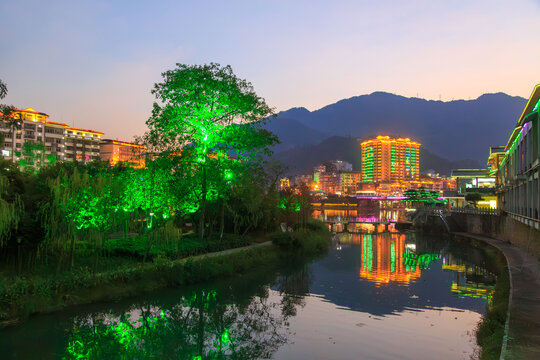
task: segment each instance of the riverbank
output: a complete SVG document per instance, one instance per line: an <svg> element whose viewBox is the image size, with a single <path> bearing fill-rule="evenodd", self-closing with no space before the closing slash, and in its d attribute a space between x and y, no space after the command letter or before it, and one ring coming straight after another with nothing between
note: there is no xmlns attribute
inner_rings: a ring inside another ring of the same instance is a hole
<svg viewBox="0 0 540 360"><path fill-rule="evenodd" d="M454 233L454 235L483 242L497 249L505 256L509 273L509 285L508 310L504 319L504 336L500 359L540 359L540 263L535 257L521 249L504 241L469 233ZM485 318L492 322L493 327L500 327L494 323L501 321L500 307L497 314L489 315Z"/></svg>
<svg viewBox="0 0 540 360"><path fill-rule="evenodd" d="M202 282L215 278L229 276L247 271L256 267L275 262L287 253L300 253L306 255L312 255L327 249L330 242L330 233L325 229L294 232L295 237L302 239L301 244L313 244L313 246L290 247L276 246L270 241L253 244L248 246L194 256L182 259L172 260L165 258L157 258L151 263L121 266L116 269L93 274L84 272L58 277L18 277L11 283L0 289L0 328L15 325L34 314L51 312L61 310L69 306L116 300L142 293L147 293L164 287L175 287Z"/></svg>

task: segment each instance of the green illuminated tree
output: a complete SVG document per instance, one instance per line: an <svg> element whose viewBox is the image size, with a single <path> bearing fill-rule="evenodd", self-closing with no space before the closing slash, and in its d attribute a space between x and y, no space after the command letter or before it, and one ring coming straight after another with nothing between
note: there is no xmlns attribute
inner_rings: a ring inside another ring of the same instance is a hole
<svg viewBox="0 0 540 360"><path fill-rule="evenodd" d="M0 174L0 248L4 246L13 232L17 230L23 211L23 205L19 195L17 194L10 194L9 189L8 178Z"/></svg>
<svg viewBox="0 0 540 360"><path fill-rule="evenodd" d="M209 181L209 171L215 170L217 165L223 165L227 162L214 162L213 159L223 157L233 158L245 162L250 162L268 152L268 146L277 141L271 134L260 128L261 120L272 114L272 110L262 98L258 97L250 83L237 77L230 66L222 67L218 64L211 63L206 65L193 65L177 64L177 68L162 73L163 82L155 84L152 92L158 100L154 105L151 117L147 122L149 129L145 140L153 147L165 153L180 155L185 166L191 167L196 174L198 187L197 191L199 219L199 232L202 239L205 235L207 201L212 185ZM228 179L222 179L226 185ZM222 168L224 174L226 169Z"/></svg>

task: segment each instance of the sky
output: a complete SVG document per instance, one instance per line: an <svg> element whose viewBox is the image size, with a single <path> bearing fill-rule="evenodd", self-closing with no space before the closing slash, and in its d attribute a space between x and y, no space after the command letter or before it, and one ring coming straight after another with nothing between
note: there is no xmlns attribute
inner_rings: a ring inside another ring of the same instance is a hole
<svg viewBox="0 0 540 360"><path fill-rule="evenodd" d="M287 0L200 1L53 1L1 0L0 5L0 77L8 86L8 95L2 102L50 114L51 120L105 132L105 138L129 140L144 133L154 98L150 91L165 70L174 68L176 63L199 64L213 62L232 66L236 75L251 82L257 93L278 111L300 106L315 110L342 99L379 91L385 91L405 96L448 101L455 99L474 99L485 93L500 92L528 98L534 86L540 82L539 58L540 0L500 0L350 1Z"/></svg>

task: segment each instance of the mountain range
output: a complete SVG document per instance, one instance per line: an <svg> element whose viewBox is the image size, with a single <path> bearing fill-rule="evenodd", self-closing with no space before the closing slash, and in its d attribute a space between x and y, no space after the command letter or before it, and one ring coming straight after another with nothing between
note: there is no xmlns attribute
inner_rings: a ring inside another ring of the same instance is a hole
<svg viewBox="0 0 540 360"><path fill-rule="evenodd" d="M433 169L448 176L450 168L485 166L489 151L489 146L505 145L527 100L521 97L510 96L503 93L485 94L473 100L437 101L406 97L383 92L374 93L345 99L311 112L304 108L293 108L279 113L265 127L280 137L281 143L274 148L274 157L281 160L295 173L301 172L325 160L339 159L352 162L355 169L360 169L360 150L357 138L365 139L379 135L387 135L399 137L407 137L422 144L421 157L421 166L422 170Z"/></svg>

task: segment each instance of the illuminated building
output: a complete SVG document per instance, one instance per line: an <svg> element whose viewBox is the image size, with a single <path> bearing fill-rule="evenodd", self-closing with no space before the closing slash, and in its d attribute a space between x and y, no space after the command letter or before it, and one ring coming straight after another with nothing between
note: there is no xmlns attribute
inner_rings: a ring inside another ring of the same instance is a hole
<svg viewBox="0 0 540 360"><path fill-rule="evenodd" d="M318 190L322 190L328 194L340 193L341 188L340 187L340 177L338 173L332 172L325 172L323 173L319 173L318 178L319 179L318 183Z"/></svg>
<svg viewBox="0 0 540 360"><path fill-rule="evenodd" d="M290 183L289 178L284 177L286 178L280 178L280 190L283 190L289 187L290 187Z"/></svg>
<svg viewBox="0 0 540 360"><path fill-rule="evenodd" d="M339 160L329 161L315 167L314 170L312 190L321 190L329 194L355 194L357 190L358 185L361 181L361 173L356 171L352 171L352 164Z"/></svg>
<svg viewBox="0 0 540 360"><path fill-rule="evenodd" d="M358 184L361 183L361 172L355 171L339 171L340 181L339 187L341 193L346 194L355 194L358 189Z"/></svg>
<svg viewBox="0 0 540 360"><path fill-rule="evenodd" d="M0 121L0 129L4 134L4 145L2 149L2 156L19 164L39 168L42 164L59 160L64 160L64 128L68 125L60 123L47 120L50 116L42 112L38 112L31 108L25 109L15 109L14 118L20 120L20 129L14 129L13 134L8 124Z"/></svg>
<svg viewBox="0 0 540 360"><path fill-rule="evenodd" d="M498 169L494 174L497 178L500 185L499 190L499 197L500 207L515 219L540 230L540 115L540 85L536 85L504 148L505 156L501 162Z"/></svg>
<svg viewBox="0 0 540 360"><path fill-rule="evenodd" d="M486 208L497 209L497 201L495 193L495 178L490 175L489 169L456 169L451 171L451 177L455 179L456 183L456 192L453 196L445 195L445 197L451 199L455 206L462 206L466 204L464 199L467 193L481 193L483 200L477 202L477 207L482 208Z"/></svg>
<svg viewBox="0 0 540 360"><path fill-rule="evenodd" d="M419 178L419 160L420 162L419 150L420 144L407 138L391 138L388 136L377 136L377 138L361 142L362 182L389 183L402 183Z"/></svg>
<svg viewBox="0 0 540 360"><path fill-rule="evenodd" d="M325 171L328 172L352 171L352 164L348 162L340 160L332 160L334 161L329 161L324 163L323 166L325 167Z"/></svg>
<svg viewBox="0 0 540 360"><path fill-rule="evenodd" d="M100 144L100 157L102 161L107 161L112 165L122 162L129 164L133 167L137 168L141 168L145 166L145 161L144 154L146 151L146 147L135 143L109 139L103 139Z"/></svg>
<svg viewBox="0 0 540 360"><path fill-rule="evenodd" d="M303 184L308 186L309 187L315 187L315 185L311 186L314 182L313 175L309 174L305 174L303 175L298 175L294 177L294 183L295 185L299 185Z"/></svg>
<svg viewBox="0 0 540 360"><path fill-rule="evenodd" d="M100 160L100 143L103 132L66 126L65 132L66 160L71 161L75 161L85 163L96 160Z"/></svg>

